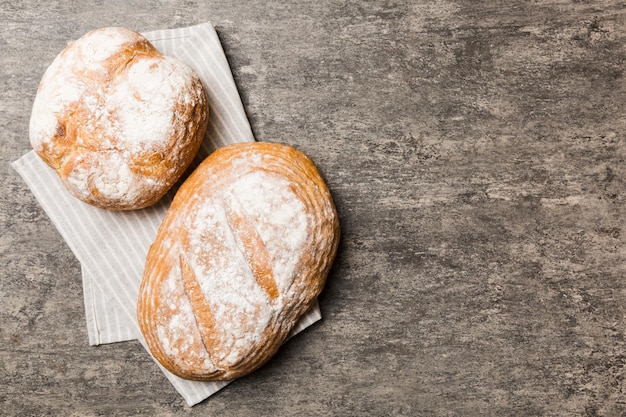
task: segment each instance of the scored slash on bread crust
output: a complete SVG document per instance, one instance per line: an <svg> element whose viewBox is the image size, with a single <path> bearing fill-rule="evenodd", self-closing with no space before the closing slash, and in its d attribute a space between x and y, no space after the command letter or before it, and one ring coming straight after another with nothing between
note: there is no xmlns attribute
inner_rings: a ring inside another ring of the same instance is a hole
<svg viewBox="0 0 626 417"><path fill-rule="evenodd" d="M150 352L166 369L182 378L200 380L229 380L247 374L267 362L287 337L299 319L308 311L323 288L337 249L339 238L339 221L330 193L312 161L301 152L287 145L254 142L231 145L218 149L199 165L179 189L148 253L137 308L138 321Z"/></svg>
<svg viewBox="0 0 626 417"><path fill-rule="evenodd" d="M181 275L183 280L185 292L191 304L193 314L205 348L211 359L219 371L223 369L220 365L216 354L211 352L216 344L216 337L215 320L210 307L203 293L196 276L193 270L185 260L184 255L180 254L180 261Z"/></svg>
<svg viewBox="0 0 626 417"><path fill-rule="evenodd" d="M230 196L230 198L225 198L223 201L227 222L240 249L252 271L257 282L265 291L272 302L278 297L278 289L273 274L268 252L258 233L243 210L232 207L237 200L235 196Z"/></svg>

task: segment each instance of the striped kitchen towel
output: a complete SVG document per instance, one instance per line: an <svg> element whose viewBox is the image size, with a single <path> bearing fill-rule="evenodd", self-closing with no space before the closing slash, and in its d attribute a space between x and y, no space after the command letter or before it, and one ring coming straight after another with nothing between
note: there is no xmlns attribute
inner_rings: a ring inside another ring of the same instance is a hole
<svg viewBox="0 0 626 417"><path fill-rule="evenodd" d="M95 345L137 339L146 347L138 328L135 311L146 255L176 190L170 191L159 203L146 209L120 212L107 211L90 206L74 198L66 191L58 177L34 152L30 151L20 159L12 163L12 167L20 174L81 264L85 310L90 345ZM209 124L203 145L194 163L196 165L216 148L227 144L254 140L253 135L217 33L209 22L189 27L148 32L144 34L163 54L177 57L191 66L202 80L209 97L210 111ZM222 388L226 383L186 381L161 368L166 376L189 405L197 404ZM318 304L299 322L291 335L298 333L321 318Z"/></svg>

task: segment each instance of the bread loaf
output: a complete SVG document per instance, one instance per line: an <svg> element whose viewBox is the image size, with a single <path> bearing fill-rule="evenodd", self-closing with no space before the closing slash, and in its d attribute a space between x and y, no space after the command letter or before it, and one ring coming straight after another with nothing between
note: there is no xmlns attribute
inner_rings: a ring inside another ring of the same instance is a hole
<svg viewBox="0 0 626 417"><path fill-rule="evenodd" d="M206 130L208 106L207 96L200 80L189 66L174 58L162 55L150 42L138 33L124 28L102 28L88 33L69 45L54 59L41 80L33 106L30 122L30 141L33 148L44 161L55 170L70 193L84 202L106 209L124 210L146 207L158 201L180 177L196 155Z"/></svg>
<svg viewBox="0 0 626 417"><path fill-rule="evenodd" d="M324 285L336 251L339 238L339 221L330 193L312 161L301 152L290 146L258 142L229 145L214 152L195 170L179 189L148 253L137 309L138 322L151 353L164 367L180 377L197 380L226 380L245 375L265 363L277 350L302 315L311 307Z"/></svg>

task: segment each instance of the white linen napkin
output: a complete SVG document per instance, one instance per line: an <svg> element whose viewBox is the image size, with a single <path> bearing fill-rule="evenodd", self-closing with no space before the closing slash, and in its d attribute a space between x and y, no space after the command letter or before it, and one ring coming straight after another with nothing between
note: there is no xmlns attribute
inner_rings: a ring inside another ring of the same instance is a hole
<svg viewBox="0 0 626 417"><path fill-rule="evenodd" d="M67 192L56 174L31 150L11 165L22 177L81 264L86 319L90 345L96 345L137 339L146 347L138 328L135 311L146 255L175 192L171 190L157 205L141 210L116 212L95 208L76 199ZM209 98L210 113L209 124L202 147L194 163L194 167L216 148L227 144L254 140L253 135L217 33L209 22L189 27L148 32L143 34L164 54L177 57L192 67L203 82ZM182 380L161 367L165 375L190 406L197 404L225 386L227 382L202 382ZM301 319L292 333L296 334L322 318L317 304Z"/></svg>

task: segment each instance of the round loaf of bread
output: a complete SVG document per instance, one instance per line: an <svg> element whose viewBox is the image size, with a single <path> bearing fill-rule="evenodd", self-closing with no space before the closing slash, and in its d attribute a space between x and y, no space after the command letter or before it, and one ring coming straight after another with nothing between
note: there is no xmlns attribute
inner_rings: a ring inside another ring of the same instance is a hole
<svg viewBox="0 0 626 417"><path fill-rule="evenodd" d="M177 59L162 55L148 40L138 33L124 28L102 28L88 33L67 46L54 60L43 76L34 101L30 123L30 141L33 148L44 161L55 170L70 193L82 201L101 208L119 210L143 208L157 202L178 180L192 161L200 146L206 129L208 113L208 100L201 81L190 67Z"/></svg>
<svg viewBox="0 0 626 417"><path fill-rule="evenodd" d="M286 338L302 315L310 309L324 285L336 251L339 239L339 221L330 193L312 161L301 152L287 145L254 142L229 145L219 149L202 162L179 189L163 221L148 254L137 307L138 322L150 352L166 369L183 378L198 380L229 380L249 373L269 360Z"/></svg>

